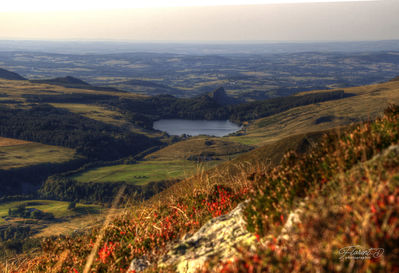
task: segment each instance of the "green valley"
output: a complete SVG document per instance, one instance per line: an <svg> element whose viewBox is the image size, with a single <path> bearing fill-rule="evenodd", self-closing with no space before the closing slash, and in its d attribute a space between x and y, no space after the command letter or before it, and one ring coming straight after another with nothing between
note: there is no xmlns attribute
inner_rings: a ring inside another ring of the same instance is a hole
<svg viewBox="0 0 399 273"><path fill-rule="evenodd" d="M390 104L399 104L399 81L393 81L365 86L303 92L295 95L256 101L240 102L228 96L222 87L212 92L190 98L177 98L168 95L146 96L112 90L85 89L81 86L63 86L23 80L0 80L0 91L3 95L0 107L0 187L0 205L1 229L8 236L4 244L6 251L5 256L21 252L25 244L12 248L12 244L19 244L22 238L30 238L27 243L37 245L36 239L56 235L67 235L77 231L84 233L88 226L96 230L107 217L120 217L134 206L138 211L142 211L141 203L159 209L156 204L169 203L171 196L194 202L197 208L202 206L196 203L201 198L211 204L216 196L230 196L235 204L248 194L250 181L256 181L270 168L278 167L290 151L306 156L323 139L323 135L338 136L347 132L351 125L378 118ZM231 119L242 125L242 130L224 137L201 136L193 137L185 135L173 136L152 129L152 123L160 118L173 119ZM203 210L197 220L186 223L194 231L210 216ZM228 212L227 206L220 210L206 209L214 217ZM190 201L186 205L178 204L172 205L186 213L183 209ZM16 234L14 239L10 239L9 234Z"/></svg>

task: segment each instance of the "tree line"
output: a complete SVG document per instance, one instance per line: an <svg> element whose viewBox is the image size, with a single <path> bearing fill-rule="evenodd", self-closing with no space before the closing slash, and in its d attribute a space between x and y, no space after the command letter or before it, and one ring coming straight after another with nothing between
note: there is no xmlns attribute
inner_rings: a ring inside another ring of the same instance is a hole
<svg viewBox="0 0 399 273"><path fill-rule="evenodd" d="M110 205L121 188L125 188L123 193L124 199L128 200L133 198L137 201L147 199L167 188L177 182L179 180L168 180L156 182L151 182L144 185L134 185L123 182L112 182L100 183L90 182L86 183L82 182L78 182L71 178L60 175L53 175L55 176L50 176L38 191L39 197L45 199L53 200L70 201L85 203L98 203Z"/></svg>
<svg viewBox="0 0 399 273"><path fill-rule="evenodd" d="M169 118L219 120L224 120L228 119L234 122L240 123L242 122L261 118L282 112L292 108L332 100L337 100L354 95L347 93L340 91L321 92L308 94L297 96L288 96L230 105L222 105L208 95L204 95L193 98L178 98L168 95L160 95L142 99L133 99L121 98L117 100L111 100L106 102L107 105L115 108L136 120L136 122L142 122L145 128L152 126L152 122L159 119Z"/></svg>
<svg viewBox="0 0 399 273"><path fill-rule="evenodd" d="M14 109L3 106L0 106L0 136L20 139L38 142L46 144L75 148L77 152L85 156L90 160L113 160L136 154L153 146L160 145L159 141L140 134L136 134L124 129L81 116L63 109L59 109L47 104L37 104L28 109Z"/></svg>

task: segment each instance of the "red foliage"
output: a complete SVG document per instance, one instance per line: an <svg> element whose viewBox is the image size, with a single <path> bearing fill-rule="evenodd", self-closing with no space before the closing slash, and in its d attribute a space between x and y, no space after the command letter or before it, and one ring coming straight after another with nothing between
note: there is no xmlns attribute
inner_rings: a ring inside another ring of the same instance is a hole
<svg viewBox="0 0 399 273"><path fill-rule="evenodd" d="M106 264L107 260L108 257L112 254L114 250L116 245L112 242L106 243L108 242L105 242L103 248L100 249L98 253L99 257L99 259L102 263Z"/></svg>

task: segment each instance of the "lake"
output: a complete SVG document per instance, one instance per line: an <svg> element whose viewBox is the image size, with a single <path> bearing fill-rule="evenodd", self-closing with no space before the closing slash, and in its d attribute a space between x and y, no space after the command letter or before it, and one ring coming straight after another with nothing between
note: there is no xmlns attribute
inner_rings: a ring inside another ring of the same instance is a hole
<svg viewBox="0 0 399 273"><path fill-rule="evenodd" d="M228 135L237 131L242 128L238 125L233 123L227 120L225 121L192 120L172 119L163 119L158 121L154 122L153 127L154 129L166 132L170 135L180 135L185 134L193 136L204 135L215 136L220 137Z"/></svg>

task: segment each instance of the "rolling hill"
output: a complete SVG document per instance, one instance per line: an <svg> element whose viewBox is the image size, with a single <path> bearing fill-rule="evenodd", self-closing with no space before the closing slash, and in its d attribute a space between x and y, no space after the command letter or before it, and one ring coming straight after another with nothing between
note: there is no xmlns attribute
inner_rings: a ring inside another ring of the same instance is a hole
<svg viewBox="0 0 399 273"><path fill-rule="evenodd" d="M25 78L18 74L14 72L13 72L0 68L0 79L13 80L26 80Z"/></svg>
<svg viewBox="0 0 399 273"><path fill-rule="evenodd" d="M73 88L90 90L105 91L111 91L122 92L116 88L108 87L94 86L84 81L74 77L70 76L65 76L67 77L61 77L52 79L34 80L29 80L33 83L38 83L54 85L61 86L67 88Z"/></svg>
<svg viewBox="0 0 399 273"><path fill-rule="evenodd" d="M197 137L181 141L170 145L160 150L146 156L145 159L152 160L168 160L183 159L195 161L207 161L232 156L250 151L253 147L235 142L230 142L218 139L219 138Z"/></svg>
<svg viewBox="0 0 399 273"><path fill-rule="evenodd" d="M227 213L239 202L248 196L250 183L260 180L266 171L276 167L287 158L286 153L292 150L298 155L306 156L323 139L322 135L328 133L332 137L339 137L351 130L350 124L375 119L381 116L390 103L399 104L399 81L394 81L373 85L341 89L309 91L288 97L241 104L224 105L211 95L182 99L166 96L148 97L126 92L72 88L45 83L22 81L0 80L0 101L2 137L13 137L19 140L3 139L3 143L15 144L7 157L11 160L6 164L23 164L23 157L35 161L35 156L54 160L47 153L59 157L60 161L52 176L44 170L50 166L44 161L29 165L20 179L25 181L34 174L40 173L40 179L33 184L35 191L41 184L40 197L72 201L110 202L124 186L128 195L139 192L148 200L132 209L138 213L147 213L146 208L160 209L162 217L171 212L175 217L170 227L162 226L165 231L157 243L160 250L170 238L195 231L210 218ZM224 138L202 137L185 139L173 138L151 129L153 120L170 117L197 118L235 117L245 126L241 132ZM62 163L68 157L51 150L69 151L68 149L86 157L86 162ZM205 161L210 167L195 171L196 161ZM11 175L10 170L4 170L3 179L7 179L21 171L21 165ZM51 147L43 153L28 147L39 144L38 148ZM199 214L193 218L185 210L194 208ZM115 242L119 237L107 234L107 242ZM140 253L154 247L152 239L148 239L149 244ZM155 218L153 223L158 227L159 220L166 224L165 218ZM96 263L97 267L112 271L108 265ZM219 203L221 196L229 202ZM158 228L149 232L155 236ZM172 204L176 209L161 204ZM87 194L91 200L83 200ZM169 181L177 178L182 181ZM32 144L31 140L41 142ZM22 190L27 184L21 184Z"/></svg>
<svg viewBox="0 0 399 273"><path fill-rule="evenodd" d="M246 134L236 137L229 137L226 139L250 145L256 145L260 146L264 144L271 143L285 137L292 135L330 129L335 127L376 118L382 114L384 109L390 104L399 104L399 81L391 81L385 83L351 88L339 89L354 95L337 101L327 101L296 107L283 112L253 121L246 128ZM319 93L324 91L311 91L298 94L299 95L313 93Z"/></svg>
<svg viewBox="0 0 399 273"><path fill-rule="evenodd" d="M16 139L0 138L0 170L9 170L7 169L26 167L38 164L47 163L59 163L71 160L75 155L75 150L63 147L46 145L38 143L29 142Z"/></svg>
<svg viewBox="0 0 399 273"><path fill-rule="evenodd" d="M256 165L250 164L239 173L230 175L221 175L216 179L209 175L200 176L189 184L174 184L175 191L161 194L148 202L131 207L102 226L94 229L89 233L48 241L46 247L28 262L11 265L13 269L25 272L39 269L50 272L57 263L64 269L80 272L86 266L97 272L141 271L154 272L162 271L183 272L200 269L206 272L247 272L248 268L253 268L255 272L295 270L299 272L308 272L309 268L322 272L336 272L355 269L370 271L393 272L397 266L398 214L399 195L398 184L399 171L398 152L399 106L390 106L376 119L352 125L339 132L323 136L312 146L301 141L312 136L298 137L298 152L289 152L284 155L278 165L271 166L266 162L260 162ZM353 264L339 258L347 244L360 250L383 249L378 255L359 254L367 260ZM230 228L238 225L245 230L247 241L235 242L228 235ZM226 247L222 248L220 244L238 249L226 256ZM211 249L223 249L210 255L199 251ZM177 259L188 252L194 254L183 261ZM86 263L90 252L99 258ZM244 209L233 210L238 205Z"/></svg>

